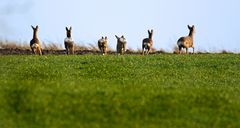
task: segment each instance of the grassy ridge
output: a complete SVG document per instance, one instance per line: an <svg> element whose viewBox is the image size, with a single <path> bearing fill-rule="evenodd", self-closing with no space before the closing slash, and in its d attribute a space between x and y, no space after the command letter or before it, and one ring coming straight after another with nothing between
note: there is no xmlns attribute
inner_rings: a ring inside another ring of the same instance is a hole
<svg viewBox="0 0 240 128"><path fill-rule="evenodd" d="M78 56L44 56L40 57L32 56L0 56L0 123L0 127L6 128L11 127L161 127L169 127L173 128L186 127L217 127L240 127L240 71L240 56L233 54L208 54L206 55L163 55L141 56L130 55L128 56L98 56L94 55Z"/></svg>

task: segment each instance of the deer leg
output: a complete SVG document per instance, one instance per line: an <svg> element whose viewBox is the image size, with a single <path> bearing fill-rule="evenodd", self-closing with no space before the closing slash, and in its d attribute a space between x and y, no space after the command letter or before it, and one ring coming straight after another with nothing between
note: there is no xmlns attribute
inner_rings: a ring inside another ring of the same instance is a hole
<svg viewBox="0 0 240 128"><path fill-rule="evenodd" d="M149 53L150 49L148 47L147 52L147 56Z"/></svg>
<svg viewBox="0 0 240 128"><path fill-rule="evenodd" d="M117 49L116 47L117 55L119 54L119 47L117 43Z"/></svg>
<svg viewBox="0 0 240 128"><path fill-rule="evenodd" d="M40 55L38 46L36 49L36 54L39 55Z"/></svg>
<svg viewBox="0 0 240 128"><path fill-rule="evenodd" d="M107 53L107 47L104 47L104 52L106 56Z"/></svg>
<svg viewBox="0 0 240 128"><path fill-rule="evenodd" d="M182 49L181 45L180 47L179 45L179 51L178 51L180 55Z"/></svg>
<svg viewBox="0 0 240 128"><path fill-rule="evenodd" d="M144 48L142 48L142 55L144 55Z"/></svg>
<svg viewBox="0 0 240 128"><path fill-rule="evenodd" d="M73 54L73 49L74 48L70 47L70 54Z"/></svg>
<svg viewBox="0 0 240 128"><path fill-rule="evenodd" d="M74 47L72 45L71 50L71 54L74 54Z"/></svg>
<svg viewBox="0 0 240 128"><path fill-rule="evenodd" d="M194 53L195 49L194 51L195 48L193 46L193 55Z"/></svg>
<svg viewBox="0 0 240 128"><path fill-rule="evenodd" d="M34 50L35 49L31 47L32 53L35 54Z"/></svg>
<svg viewBox="0 0 240 128"><path fill-rule="evenodd" d="M67 46L66 51L68 55L69 53L69 48Z"/></svg>
<svg viewBox="0 0 240 128"><path fill-rule="evenodd" d="M38 48L38 51L39 55L43 55L42 54L41 48Z"/></svg>
<svg viewBox="0 0 240 128"><path fill-rule="evenodd" d="M68 54L68 46L65 44L66 53Z"/></svg>
<svg viewBox="0 0 240 128"><path fill-rule="evenodd" d="M105 49L106 48L102 47L102 52L103 56L105 53Z"/></svg>
<svg viewBox="0 0 240 128"><path fill-rule="evenodd" d="M149 47L148 54L150 53L152 49L150 48L152 47Z"/></svg>
<svg viewBox="0 0 240 128"><path fill-rule="evenodd" d="M125 46L124 44L122 51L123 54L121 55L125 54L126 51Z"/></svg>
<svg viewBox="0 0 240 128"><path fill-rule="evenodd" d="M186 54L188 54L188 48L186 48Z"/></svg>
<svg viewBox="0 0 240 128"><path fill-rule="evenodd" d="M145 53L145 47L143 42L142 47L142 55L146 54Z"/></svg>
<svg viewBox="0 0 240 128"><path fill-rule="evenodd" d="M124 44L122 44L121 53L121 55L123 55L125 51Z"/></svg>

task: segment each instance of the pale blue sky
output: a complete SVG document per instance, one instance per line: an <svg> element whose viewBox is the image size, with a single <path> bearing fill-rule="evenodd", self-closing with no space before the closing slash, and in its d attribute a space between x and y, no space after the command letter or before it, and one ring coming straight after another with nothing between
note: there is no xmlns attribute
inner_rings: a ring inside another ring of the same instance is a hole
<svg viewBox="0 0 240 128"><path fill-rule="evenodd" d="M110 47L115 49L116 41L114 34L120 35L124 34L128 42L127 47L135 49L141 48L142 39L148 36L146 31L149 29L154 29L154 48L159 49L163 49L171 52L179 37L187 35L189 33L187 27L188 24L194 24L196 28L195 43L196 50L215 51L220 51L223 49L236 52L240 52L240 36L238 32L240 29L240 0L10 0L1 0L0 9L0 39L4 39L19 41L29 41L32 37L32 32L31 25L40 25L39 36L40 40L46 42L55 42L63 46L63 41L66 36L65 33L65 27L71 25L73 28L72 36L76 43L85 45L92 44L96 44L97 40L102 36L108 36Z"/></svg>

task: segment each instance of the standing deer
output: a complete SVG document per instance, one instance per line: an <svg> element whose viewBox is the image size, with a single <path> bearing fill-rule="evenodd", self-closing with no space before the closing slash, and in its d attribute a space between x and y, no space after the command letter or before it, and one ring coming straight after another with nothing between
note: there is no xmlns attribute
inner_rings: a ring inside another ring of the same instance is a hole
<svg viewBox="0 0 240 128"><path fill-rule="evenodd" d="M98 45L99 49L103 55L107 54L107 37L104 38L103 36L102 38L98 40Z"/></svg>
<svg viewBox="0 0 240 128"><path fill-rule="evenodd" d="M67 37L65 38L64 43L66 50L67 54L74 54L74 42L71 36L71 32L72 28L71 26L68 30L68 27L66 27L66 33Z"/></svg>
<svg viewBox="0 0 240 128"><path fill-rule="evenodd" d="M41 47L40 46L40 42L38 38L38 32L37 34L38 30L38 25L35 27L31 26L33 30L33 38L30 42L30 46L33 54L38 55L42 55Z"/></svg>
<svg viewBox="0 0 240 128"><path fill-rule="evenodd" d="M144 39L143 38L142 47L142 54L144 55L145 54L149 54L149 53L152 48L153 42L153 38L152 40L153 36L153 30L149 31L148 29L148 33L149 37Z"/></svg>
<svg viewBox="0 0 240 128"><path fill-rule="evenodd" d="M125 52L126 48L126 44L127 42L124 36L123 35L120 37L119 38L116 34L115 36L117 39L117 54L123 55Z"/></svg>
<svg viewBox="0 0 240 128"><path fill-rule="evenodd" d="M188 25L188 29L190 30L189 35L185 37L181 37L177 42L177 43L179 50L179 55L181 52L182 48L186 48L186 53L188 53L188 48L192 48L193 50L193 54L194 52L194 43L193 45L194 41L193 43L193 38L195 31L195 26L193 25L192 27Z"/></svg>

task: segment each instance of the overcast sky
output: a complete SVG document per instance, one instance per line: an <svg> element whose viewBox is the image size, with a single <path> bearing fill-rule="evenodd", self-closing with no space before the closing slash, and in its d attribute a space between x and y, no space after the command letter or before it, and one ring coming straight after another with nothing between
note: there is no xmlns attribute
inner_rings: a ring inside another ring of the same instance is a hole
<svg viewBox="0 0 240 128"><path fill-rule="evenodd" d="M102 36L108 36L109 40L109 44L111 48L115 48L116 43L115 34L121 36L122 34L126 37L128 42L127 47L129 48L136 49L141 48L142 39L148 36L147 31L149 29L154 29L154 42L153 47L157 49L163 49L167 51L171 51L175 45L179 37L188 35L187 25L195 25L196 29L195 38L195 44L196 50L213 51L219 51L223 49L236 52L240 52L240 0L10 0L1 0L0 9L0 39L4 40L25 41L29 42L32 37L32 32L31 25L39 25L39 39L47 43L52 42L60 44L63 46L63 41L66 36L65 31L65 27L71 25L73 29L72 36L76 43L85 45L92 44L96 44L97 40Z"/></svg>

